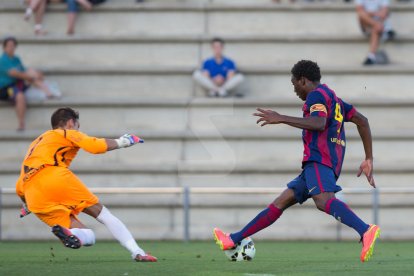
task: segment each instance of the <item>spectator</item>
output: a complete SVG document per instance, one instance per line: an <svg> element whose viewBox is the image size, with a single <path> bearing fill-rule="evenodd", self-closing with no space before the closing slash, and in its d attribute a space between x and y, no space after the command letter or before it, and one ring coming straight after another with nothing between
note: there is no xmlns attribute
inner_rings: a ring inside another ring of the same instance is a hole
<svg viewBox="0 0 414 276"><path fill-rule="evenodd" d="M90 11L92 8L92 3L87 0L65 0L67 4L68 8L68 14L67 19L68 17L68 23L67 34L69 35L73 35L75 31L75 22L77 15L79 11L79 5L81 5L85 10Z"/></svg>
<svg viewBox="0 0 414 276"><path fill-rule="evenodd" d="M29 20L34 11L35 13L35 34L43 34L47 33L42 30L42 25L43 17L47 3L55 3L66 2L67 6L68 15L67 16L68 20L67 35L73 35L75 31L75 23L77 15L79 11L79 6L82 6L85 10L90 11L93 5L101 4L106 0L24 0L28 5L25 15L25 20Z"/></svg>
<svg viewBox="0 0 414 276"><path fill-rule="evenodd" d="M45 93L48 98L53 97L53 94L45 84L43 78L43 74L37 70L31 69L26 69L19 58L14 54L18 43L14 37L9 37L3 40L3 53L0 59L0 99L10 101L14 103L19 123L18 130L24 130L25 126L24 120L26 108L26 99L24 93L29 85L33 85Z"/></svg>
<svg viewBox="0 0 414 276"><path fill-rule="evenodd" d="M42 21L43 23L43 18L45 11L47 3L47 0L27 0L26 2L28 6L26 9L24 17L25 21L29 21L34 12L35 14L34 18L35 22L34 30L36 35L43 35L47 34L47 32L43 30Z"/></svg>
<svg viewBox="0 0 414 276"><path fill-rule="evenodd" d="M244 79L243 75L237 72L236 64L230 59L223 56L224 42L221 38L215 38L211 41L211 45L213 53L213 57L204 61L202 69L194 71L193 77L198 84L208 91L208 96L213 97L226 97L230 91L237 87Z"/></svg>
<svg viewBox="0 0 414 276"><path fill-rule="evenodd" d="M369 52L366 59L363 64L366 65L372 65L378 63L377 58L377 53L381 39L384 40L391 40L395 37L395 33L392 29L389 19L390 12L389 11L389 0L356 0L356 9L357 13L361 26L362 30L366 35L370 37L370 41Z"/></svg>

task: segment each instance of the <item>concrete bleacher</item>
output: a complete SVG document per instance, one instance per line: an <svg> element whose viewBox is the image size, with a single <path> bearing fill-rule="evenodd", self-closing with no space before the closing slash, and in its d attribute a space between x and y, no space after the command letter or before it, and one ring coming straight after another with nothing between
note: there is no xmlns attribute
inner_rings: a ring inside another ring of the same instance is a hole
<svg viewBox="0 0 414 276"><path fill-rule="evenodd" d="M33 37L31 26L22 20L22 8L8 0L0 4L0 34L17 34L20 42L18 53L27 65L42 68L49 79L58 82L64 94L63 99L30 105L27 118L27 132L15 133L16 120L11 107L2 104L0 109L0 125L0 183L3 188L13 187L18 174L19 164L31 140L48 128L51 111L60 106L71 106L80 111L82 128L85 132L99 136L115 137L126 132L134 132L146 139L146 144L97 156L81 153L72 166L78 175L91 187L281 187L299 173L302 148L299 131L284 126L259 128L251 115L257 107L267 107L292 115L301 116L300 102L293 93L289 72L293 63L302 58L314 59L321 64L323 78L340 96L354 103L360 111L369 117L373 133L378 187L409 187L414 171L414 158L408 153L414 142L413 117L414 98L410 85L414 70L414 29L413 4L393 5L393 22L400 36L396 42L385 45L393 65L368 68L360 66L368 47L367 42L360 33L352 4L326 3L276 5L261 1L152 1L138 5L131 0L112 1L80 16L75 37L64 37L66 20L63 6L54 6L47 12L45 24L50 34L45 37ZM139 239L178 239L182 237L181 196L149 195L105 196L101 198L124 220ZM233 231L242 225L275 196L197 196L192 197L191 230L192 238L209 239L211 228L217 225ZM209 53L209 39L217 34L226 38L228 55L235 58L247 79L241 88L245 95L244 99L205 99L201 90L192 83L191 73ZM336 238L336 222L312 208L312 204L305 204L304 209L294 207L278 223L257 238L304 239ZM384 238L399 239L414 238L410 230L411 222L403 217L411 212L404 205L412 206L412 196L408 195L381 196L382 207L380 219ZM2 239L50 238L48 231L30 231L35 228L48 229L33 217L17 220L17 198L12 195L3 195L3 202L6 206L2 215ZM345 167L340 182L344 188L369 187L364 179L355 177L359 162L364 156L355 127L349 126L349 137ZM371 195L350 196L345 198L365 220L371 221ZM101 239L111 237L101 226L86 219ZM350 229L343 229L343 238L356 238ZM234 207L222 207L227 201Z"/></svg>

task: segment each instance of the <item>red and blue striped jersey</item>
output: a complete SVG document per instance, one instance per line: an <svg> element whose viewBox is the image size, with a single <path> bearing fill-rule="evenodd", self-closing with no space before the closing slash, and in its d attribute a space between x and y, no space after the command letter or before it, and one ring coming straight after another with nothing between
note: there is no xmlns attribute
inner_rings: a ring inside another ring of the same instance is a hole
<svg viewBox="0 0 414 276"><path fill-rule="evenodd" d="M302 135L304 146L303 165L307 162L311 161L320 163L333 169L338 178L341 171L345 153L346 145L346 139L345 135L344 122L348 122L357 111L354 107L336 96L335 92L325 85L319 85L316 89L308 94L303 109L303 118L312 116L323 117L327 119L324 131L316 131L304 130Z"/></svg>

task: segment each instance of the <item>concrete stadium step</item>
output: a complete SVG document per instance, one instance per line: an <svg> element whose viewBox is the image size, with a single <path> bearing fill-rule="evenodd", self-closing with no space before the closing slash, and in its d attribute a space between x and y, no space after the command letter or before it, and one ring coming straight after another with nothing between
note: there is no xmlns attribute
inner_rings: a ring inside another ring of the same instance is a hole
<svg viewBox="0 0 414 276"><path fill-rule="evenodd" d="M32 66L42 66L46 63L50 66L68 66L88 64L99 66L198 66L204 58L211 56L210 43L211 36L151 36L136 37L127 36L121 37L102 37L60 38L56 37L46 38L21 38L18 52L25 64ZM242 36L224 37L227 41L227 49L226 54L234 59L241 66L290 66L301 59L313 59L323 66L349 66L362 64L368 50L368 42L362 37L356 36L320 35L311 37L297 36ZM414 58L411 54L414 49L414 38L411 34L397 39L396 43L389 43L384 46L393 64L402 64L409 65L414 63Z"/></svg>
<svg viewBox="0 0 414 276"><path fill-rule="evenodd" d="M235 165L246 160L253 162L271 162L276 164L280 164L286 162L297 164L301 161L302 155L302 146L300 140L282 141L262 141L261 139L249 140L238 140L234 141L228 140L208 141L203 140L197 141L188 141L184 142L176 141L150 141L145 145L137 146L132 149L122 151L110 152L101 156L94 156L81 151L76 163L82 165L123 164L140 166L144 164L176 164L183 154L182 160L199 163L215 163ZM375 140L375 160L401 163L413 161L413 157L408 154L404 154L408 148L414 147L414 141L381 141ZM2 142L0 146L2 153L0 160L3 162L18 162L22 160L28 149L28 142L11 142ZM346 156L346 160L356 162L361 160L365 157L361 141L347 141L348 146Z"/></svg>
<svg viewBox="0 0 414 276"><path fill-rule="evenodd" d="M244 130L259 131L252 114L258 107L274 109L283 114L295 116L302 116L301 109L301 103L296 100L238 99L207 99L203 98L191 100L155 100L133 99L128 100L112 99L102 99L98 100L89 98L75 100L54 100L43 103L37 103L31 104L27 113L27 130L45 130L50 128L50 116L56 108L64 106L71 106L80 112L83 130L97 131L97 121L101 125L98 130L115 129L137 132L146 130L183 131L188 128L195 133L206 131ZM369 100L355 99L349 99L359 110L369 118L372 129L376 131L409 130L413 129L413 124L405 119L414 115L413 102L408 100L376 99ZM11 130L17 126L17 120L13 113L13 107L1 103L0 116L8 119L0 121L0 129ZM290 128L283 125L273 129L279 131ZM262 131L272 131L272 129L266 128Z"/></svg>
<svg viewBox="0 0 414 276"><path fill-rule="evenodd" d="M337 222L312 206L295 206L274 225L256 235L253 240L271 239L276 240L337 240ZM149 240L183 239L183 214L180 208L145 208L141 207L123 208L108 206L113 214L123 221L138 241ZM219 226L226 231L238 231L266 205L261 206L253 207L199 208L192 208L190 220L191 224L191 238L199 240L211 240L212 227ZM21 219L17 218L17 208L3 210L3 222L2 240L55 240L48 227L33 215ZM412 221L403 219L410 216L412 210L405 208L382 208L380 215L380 223L382 231L381 240L403 240L412 239ZM101 224L81 213L80 220L96 233L97 242L104 240L114 240L109 231ZM353 207L352 209L365 221L372 222L372 213L370 208L364 208ZM353 230L342 225L340 235L342 239L355 241L359 239ZM356 250L355 257L356 262L359 254ZM400 214L396 219L395 213Z"/></svg>
<svg viewBox="0 0 414 276"><path fill-rule="evenodd" d="M146 3L137 5L132 1L115 1L96 7L91 13L81 13L77 22L77 34L103 34L107 35L120 34L132 35L149 34L200 34L207 33L216 35L241 34L269 34L273 35L284 34L335 34L339 31L343 34L360 34L360 28L356 19L355 8L353 4L334 3L303 3L280 5L262 1L249 4L244 4L239 1L231 3L223 0L219 3L191 2L172 3L168 1L157 3ZM12 34L31 34L33 30L31 25L23 21L23 8L18 5L14 3L5 3L0 6L0 32ZM414 20L411 14L414 9L413 5L401 4L393 4L391 7L393 24L397 32L406 34L414 31ZM52 5L45 17L45 27L53 34L65 34L66 28L65 5ZM170 28L173 21L174 28Z"/></svg>
<svg viewBox="0 0 414 276"><path fill-rule="evenodd" d="M300 162L254 162L246 160L234 166L217 162L192 163L178 160L176 164L160 163L151 165L147 164L134 165L128 164L95 164L83 165L78 158L71 168L88 187L193 187L283 187L300 173ZM375 179L379 189L383 188L402 187L410 188L414 172L413 161L403 163L403 165L397 165L392 162L375 160ZM356 188L370 188L364 177L357 178L356 174L360 161L352 162L346 159L341 176L338 182L345 189ZM3 188L14 188L20 172L20 163L14 162L0 165L0 182ZM102 158L96 155L96 159Z"/></svg>
<svg viewBox="0 0 414 276"><path fill-rule="evenodd" d="M133 68L120 67L106 68L93 66L85 67L42 67L43 71L46 75L47 79L58 84L65 98L69 98L73 99L86 97L97 97L100 99L109 99L113 98L124 99L154 99L158 98L167 99L188 99L193 96L194 90L194 85L191 75L194 67L161 67Z"/></svg>
<svg viewBox="0 0 414 276"><path fill-rule="evenodd" d="M143 239L181 239L183 235L183 215L180 198L173 199L168 203L159 197L146 196L146 200L153 199L152 205L140 204L141 199L135 198L135 204L128 205L106 204L115 215L125 222L127 226L138 240ZM218 205L214 206L192 203L190 214L190 232L193 238L202 239L211 239L211 231L213 227L218 225L227 231L235 231L241 227L267 205L271 199L267 196L255 196L254 199L245 196L238 198L240 204L235 206ZM276 239L320 239L337 239L337 223L332 219L328 219L326 214L317 211L312 202L308 201L304 205L292 207L275 226L260 233L255 239L269 238ZM21 219L17 219L19 204L17 197L13 197L15 202L2 209L2 217L7 223L2 224L2 239L10 240L23 239L53 239L47 226L43 224L33 215ZM404 239L413 235L409 230L403 231L401 229L409 229L412 224L406 217L410 215L412 202L403 206L396 204L388 205L381 205L379 221L383 231L387 234L381 237L385 239ZM370 204L370 194L365 196L365 204L351 204L353 210L365 221L372 222L373 216ZM81 213L80 218L88 227L95 231L98 239L112 239L108 231L98 223L85 215ZM347 239L356 239L356 234L348 228L341 228L341 237ZM399 212L400 216L395 217L395 212Z"/></svg>
<svg viewBox="0 0 414 276"><path fill-rule="evenodd" d="M230 106L225 106L225 100L222 107L219 102L207 99L201 99L199 100L194 100L190 107L189 119L190 121L190 129L195 132L205 130L229 130L246 129L258 131L257 125L255 125L255 119L251 114L256 111L256 107L269 108L275 110L283 114L302 117L301 109L301 105L295 101L290 105L283 105L283 100L273 101L259 100L250 102L247 100L229 100ZM371 127L374 132L378 131L407 130L412 129L413 125L411 122L406 120L406 116L412 111L412 105L408 100L400 101L373 99L369 100L355 99L348 99L359 111L367 116L370 120ZM279 131L290 128L283 125L273 131Z"/></svg>
<svg viewBox="0 0 414 276"><path fill-rule="evenodd" d="M46 67L42 67L49 80L57 83L63 92L64 97L71 99L90 97L98 97L102 99L116 98L120 99L141 98L149 99L153 98L172 99L187 99L193 96L205 97L205 92L194 84L191 75L195 68L190 66L156 67L126 68L111 67L105 68L95 66L81 67ZM329 66L321 68L323 77L322 82L327 83L337 94L345 99L351 98L366 99L378 98L399 99L413 99L414 95L410 85L414 71L414 66L383 66L370 68L358 66L336 67ZM244 94L246 98L261 98L296 99L290 80L290 72L291 66L279 66L261 67L246 66L239 68L246 78L238 91Z"/></svg>
<svg viewBox="0 0 414 276"><path fill-rule="evenodd" d="M302 156L302 145L300 132L275 135L266 132L251 134L248 130L234 135L228 135L221 133L213 133L205 135L201 133L193 133L181 136L158 135L154 137L142 135L147 142L129 149L109 152L104 155L95 156L81 151L74 164L81 166L114 166L118 169L120 165L141 167L146 165L173 166L180 166L181 162L186 162L207 165L220 164L227 167L234 168L247 162L270 163L276 167L282 163L295 164L300 164ZM384 163L414 163L412 155L404 154L405 150L414 146L413 133L398 132L393 134L389 133L374 133L375 160ZM6 164L11 163L15 164L21 162L33 137L21 137L21 135L2 136L0 143L1 156L0 161ZM364 153L362 143L355 131L348 133L346 161L355 164L364 159ZM115 135L106 135L102 134L97 137L115 137Z"/></svg>
<svg viewBox="0 0 414 276"><path fill-rule="evenodd" d="M278 187L266 188L258 187L248 190L253 190L238 194L237 191L246 190L242 187L236 187L232 188L235 192L225 193L201 194L196 193L197 187L189 190L194 192L190 196L192 208L225 208L238 207L242 208L255 207L263 208L285 189L285 185ZM163 208L172 208L182 206L183 199L181 194L134 194L133 192L122 194L113 194L101 193L92 189L92 192L96 193L103 204L110 206L125 208L146 208L150 207ZM390 188L386 189L378 190L380 199L379 202L381 209L390 208L413 207L412 198L412 189L401 187L394 187L395 189ZM357 191L364 191L356 194L350 189L345 188L342 192L336 195L344 200L351 206L370 208L372 207L373 188L362 188ZM3 206L8 208L19 207L19 198L14 194L3 195ZM266 189L264 193L259 194L251 192L258 189L262 190ZM313 208L312 200L311 199L306 205ZM209 188L201 187L197 190L209 190ZM393 191L393 193L387 193L387 191ZM411 193L407 194L408 189ZM268 191L266 190L277 190L275 191Z"/></svg>

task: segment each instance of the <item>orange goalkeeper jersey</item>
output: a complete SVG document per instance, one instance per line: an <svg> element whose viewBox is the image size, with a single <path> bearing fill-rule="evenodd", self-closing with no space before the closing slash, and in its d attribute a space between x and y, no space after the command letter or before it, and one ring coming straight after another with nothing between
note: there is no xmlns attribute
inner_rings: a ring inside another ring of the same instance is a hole
<svg viewBox="0 0 414 276"><path fill-rule="evenodd" d="M72 161L81 147L86 151L95 154L107 152L107 145L105 139L99 138L91 137L77 130L69 130L57 129L47 131L34 140L31 144L26 155L22 165L21 174L16 186L17 193L22 196L22 188L23 182L27 180L32 174L46 166L69 167Z"/></svg>

